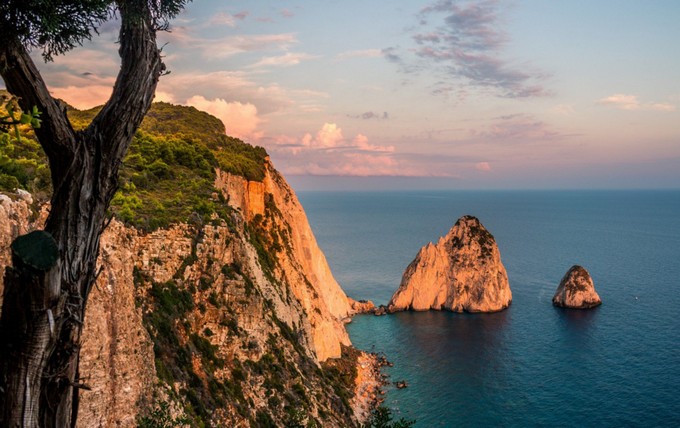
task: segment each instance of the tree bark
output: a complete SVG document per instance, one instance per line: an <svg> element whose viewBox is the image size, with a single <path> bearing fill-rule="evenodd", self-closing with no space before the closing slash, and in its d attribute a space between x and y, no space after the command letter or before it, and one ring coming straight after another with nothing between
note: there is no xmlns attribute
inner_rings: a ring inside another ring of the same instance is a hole
<svg viewBox="0 0 680 428"><path fill-rule="evenodd" d="M107 218L107 210L118 185L118 171L135 133L151 104L158 80L164 69L156 42L155 23L146 0L118 1L121 20L120 43L121 68L110 99L85 131L76 132L72 129L65 112L51 96L35 65L25 49L18 41L0 44L0 71L9 91L20 97L20 105L24 110L36 105L42 112L42 126L36 130L36 134L49 159L54 192L45 229L55 240L59 260L46 272L24 267L17 259L5 274L5 296L0 324L0 427L64 427L75 426L78 408L78 371L80 340L88 295L96 277L96 261L99 249L99 239Z"/></svg>

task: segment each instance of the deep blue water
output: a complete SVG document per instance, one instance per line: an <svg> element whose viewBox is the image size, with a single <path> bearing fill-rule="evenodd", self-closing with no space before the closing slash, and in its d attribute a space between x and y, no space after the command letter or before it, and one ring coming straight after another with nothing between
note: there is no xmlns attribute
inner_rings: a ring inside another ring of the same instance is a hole
<svg viewBox="0 0 680 428"><path fill-rule="evenodd" d="M385 353L395 366L385 370L392 381L407 380L409 387L399 390L388 386L386 404L402 416L417 419L417 427L446 426L680 426L680 191L550 191L460 192L387 192L381 193L301 192L299 196L320 245L326 255L335 276L349 296L385 304L399 284L403 271L421 246L444 235L462 214L476 215L497 240L513 293L513 303L508 310L494 314L457 314L441 312L403 313L380 317L358 315L348 327L352 341L360 349ZM587 267L604 304L590 312L553 308L550 300L562 276L573 263Z"/></svg>

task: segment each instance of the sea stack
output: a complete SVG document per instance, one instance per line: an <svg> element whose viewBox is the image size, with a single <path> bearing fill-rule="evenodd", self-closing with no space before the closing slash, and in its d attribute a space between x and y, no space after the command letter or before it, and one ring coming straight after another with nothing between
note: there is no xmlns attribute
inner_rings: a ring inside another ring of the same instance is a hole
<svg viewBox="0 0 680 428"><path fill-rule="evenodd" d="M388 312L407 310L423 311L432 309L459 312L495 312L507 308L513 300L506 271L501 261L500 253L494 238L474 216L462 216L445 236L440 238L436 245L431 243L423 247L405 271L400 285L388 305Z"/></svg>
<svg viewBox="0 0 680 428"><path fill-rule="evenodd" d="M602 302L594 287L594 284L590 275L586 269L578 265L574 265L569 269L560 282L552 301L554 306L579 309L587 309L599 306Z"/></svg>

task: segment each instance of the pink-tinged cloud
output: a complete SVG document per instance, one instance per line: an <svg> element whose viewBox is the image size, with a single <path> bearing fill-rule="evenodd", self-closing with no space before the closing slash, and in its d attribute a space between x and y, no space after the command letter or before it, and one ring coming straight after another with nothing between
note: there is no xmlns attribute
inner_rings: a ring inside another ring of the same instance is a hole
<svg viewBox="0 0 680 428"><path fill-rule="evenodd" d="M317 142L316 146L322 148L334 148L338 146L344 139L342 134L342 130L333 123L325 123L322 127L317 133L316 142Z"/></svg>
<svg viewBox="0 0 680 428"><path fill-rule="evenodd" d="M394 147L371 144L368 137L363 134L358 134L350 140L344 136L341 128L336 123L325 123L315 134L307 133L299 138L283 135L262 140L278 166L285 174L300 175L331 175L354 176L420 176L428 173L411 167L396 157Z"/></svg>
<svg viewBox="0 0 680 428"><path fill-rule="evenodd" d="M51 88L50 92L54 97L62 99L72 106L78 109L83 110L89 109L103 104L110 98L112 91L112 86L92 85L93 86L81 87L72 86Z"/></svg>
<svg viewBox="0 0 680 428"><path fill-rule="evenodd" d="M187 100L186 104L211 114L219 118L225 125L226 133L231 136L236 137L248 142L257 141L262 137L263 133L257 129L262 120L258 116L257 108L253 104L236 102L228 102L224 99L218 98L210 100L202 96L194 96Z"/></svg>
<svg viewBox="0 0 680 428"><path fill-rule="evenodd" d="M543 141L557 138L561 135L544 122L536 119L532 116L523 114L516 114L514 115L498 117L487 129L477 133L482 138L487 139L509 141L522 141L526 142L533 141Z"/></svg>
<svg viewBox="0 0 680 428"><path fill-rule="evenodd" d="M486 171L491 171L491 165L487 162L480 162L475 164L475 169L479 171L488 172Z"/></svg>
<svg viewBox="0 0 680 428"><path fill-rule="evenodd" d="M261 85L254 82L246 72L234 71L220 71L206 73L198 72L172 73L162 77L157 90L172 95L177 103L197 95L212 99L217 97L226 98L226 93L230 99L235 99L255 105L259 114L263 115L284 110L293 105L292 97L298 97L298 91L288 91L275 83L268 85ZM309 98L310 94L302 93L301 97Z"/></svg>
<svg viewBox="0 0 680 428"><path fill-rule="evenodd" d="M81 110L103 105L108 100L111 95L114 82L114 77L100 77L90 73L84 73L75 75L67 72L52 74L50 81L55 82L48 87L52 95L65 101L69 104Z"/></svg>
<svg viewBox="0 0 680 428"><path fill-rule="evenodd" d="M676 110L676 106L668 103L659 103L651 102L643 103L638 100L637 96L625 94L615 94L610 96L602 98L596 101L596 104L621 110L634 111L642 110L653 111L665 111L667 112Z"/></svg>
<svg viewBox="0 0 680 428"><path fill-rule="evenodd" d="M339 151L349 153L363 152L366 153L391 153L395 151L394 146L385 146L375 145L370 143L368 137L362 134L358 134L351 140L346 139L343 135L342 129L334 123L325 123L314 137L311 133L306 133L302 138L298 139L288 136L280 136L273 139L272 142L278 149L288 151L295 154L305 151L326 152L335 152Z"/></svg>
<svg viewBox="0 0 680 428"><path fill-rule="evenodd" d="M253 68L273 66L291 66L300 64L303 61L311 59L318 58L318 56L302 53L294 53L288 52L283 55L269 57L265 57L252 66Z"/></svg>
<svg viewBox="0 0 680 428"><path fill-rule="evenodd" d="M238 35L234 35L218 38L213 38L197 37L189 28L175 28L171 33L164 33L158 38L163 43L167 43L187 49L191 49L197 52L204 58L211 61L225 59L243 53L254 52L268 50L287 50L294 44L298 42L296 36L292 33L268 34Z"/></svg>

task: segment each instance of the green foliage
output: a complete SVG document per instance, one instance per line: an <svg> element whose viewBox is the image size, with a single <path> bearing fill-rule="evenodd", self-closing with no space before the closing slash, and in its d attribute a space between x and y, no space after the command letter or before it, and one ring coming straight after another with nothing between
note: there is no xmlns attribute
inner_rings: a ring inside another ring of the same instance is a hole
<svg viewBox="0 0 680 428"><path fill-rule="evenodd" d="M322 363L322 371L324 379L328 385L332 387L335 394L339 399L342 405L338 404L335 406L338 411L350 411L350 401L354 394L354 388L356 383L357 371L357 362L360 351L350 347L342 346L341 358L327 360L326 362Z"/></svg>
<svg viewBox="0 0 680 428"><path fill-rule="evenodd" d="M20 110L16 103L16 99L4 91L0 91L0 190L11 192L18 188L26 190L41 198L51 191L51 179L46 157L41 147L32 137L33 135L32 129L40 126L39 113L35 107L32 112L25 113Z"/></svg>
<svg viewBox="0 0 680 428"><path fill-rule="evenodd" d="M84 1L64 0L4 0L0 4L0 28L4 37L11 36L28 48L42 48L44 60L51 60L53 55L62 54L90 39L100 25L114 16L113 12L119 3L111 0L88 0ZM177 15L184 7L186 0L163 0L157 1L140 2L149 8L154 25L161 28L167 26L167 20ZM137 18L131 2L122 2L127 6L128 14L133 19Z"/></svg>
<svg viewBox="0 0 680 428"><path fill-rule="evenodd" d="M116 216L125 223L148 231L192 218L205 224L215 214L229 222L228 210L222 200L213 200L215 173L215 167L251 180L263 181L266 152L262 147L254 147L224 134L224 126L219 119L191 107L178 106L161 102L152 105L132 143L121 170L121 188L113 200L111 209ZM102 108L98 107L86 111L68 110L70 120L76 129L84 129Z"/></svg>
<svg viewBox="0 0 680 428"><path fill-rule="evenodd" d="M254 180L263 180L266 151L260 147L254 147L224 134L224 126L219 119L191 107L176 106L168 103L155 103L151 107L131 145L120 172L120 189L112 200L110 209L115 216L126 224L148 231L180 222L207 223L215 214L229 224L229 209L221 195L214 199L214 184L216 168ZM21 123L39 124L39 112L21 113L6 91L0 93L9 110L0 108L0 124L6 124L5 132L0 132L0 190L12 191L16 188L23 188L45 200L51 189L51 179L47 160L40 146L34 139L31 130ZM75 130L85 129L102 107L80 111L67 106L68 115ZM21 127L24 138L13 138L7 131L9 125Z"/></svg>
<svg viewBox="0 0 680 428"><path fill-rule="evenodd" d="M167 402L163 401L146 415L137 417L137 428L168 428L183 427L191 422L188 418L179 416L177 417L173 417L170 412L169 404Z"/></svg>
<svg viewBox="0 0 680 428"><path fill-rule="evenodd" d="M370 420L362 428L409 428L415 425L415 420L407 420L401 417L398 421L393 421L393 417L389 408L383 406L379 406L373 411Z"/></svg>
<svg viewBox="0 0 680 428"><path fill-rule="evenodd" d="M39 118L41 114L37 107L33 106L32 110L27 112L23 112L18 105L18 99L5 91L0 92L0 130L6 132L9 128L13 129L16 140L21 140L19 125L29 125L34 128L40 128L41 121Z"/></svg>

